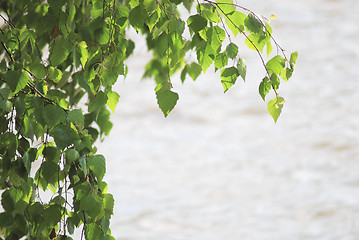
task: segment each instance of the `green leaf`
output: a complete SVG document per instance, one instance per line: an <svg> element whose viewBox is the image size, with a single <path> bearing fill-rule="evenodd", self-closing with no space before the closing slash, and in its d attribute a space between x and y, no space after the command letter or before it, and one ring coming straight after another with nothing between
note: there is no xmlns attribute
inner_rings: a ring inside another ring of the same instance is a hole
<svg viewBox="0 0 359 240"><path fill-rule="evenodd" d="M148 16L146 11L142 4L139 5L130 11L129 15L129 19L130 23L135 30L137 31L141 28L142 28L144 24L148 21L147 18Z"/></svg>
<svg viewBox="0 0 359 240"><path fill-rule="evenodd" d="M194 15L193 15L188 18L187 21L188 26L192 31L196 33L203 29L207 26L207 20L205 18L198 14Z"/></svg>
<svg viewBox="0 0 359 240"><path fill-rule="evenodd" d="M291 54L290 61L291 64L296 64L296 63L298 56L298 52L296 52L298 51L294 52Z"/></svg>
<svg viewBox="0 0 359 240"><path fill-rule="evenodd" d="M98 115L96 122L98 125L100 129L101 133L105 133L105 135L108 135L113 126L112 122L110 120L110 113L106 108L102 108Z"/></svg>
<svg viewBox="0 0 359 240"><path fill-rule="evenodd" d="M271 88L272 87L268 77L264 77L262 81L259 86L259 92L263 100L265 100L265 96L267 95Z"/></svg>
<svg viewBox="0 0 359 240"><path fill-rule="evenodd" d="M194 82L196 80L202 71L202 69L200 65L198 63L192 62L191 65L188 66L188 73Z"/></svg>
<svg viewBox="0 0 359 240"><path fill-rule="evenodd" d="M268 108L268 110L270 114L276 123L277 120L281 113L281 111L283 107L284 101L285 103L284 98L280 97L273 99L267 104Z"/></svg>
<svg viewBox="0 0 359 240"><path fill-rule="evenodd" d="M86 224L85 229L85 238L88 239L101 239L104 233L102 231L99 225L95 223L88 223L90 224Z"/></svg>
<svg viewBox="0 0 359 240"><path fill-rule="evenodd" d="M238 52L238 48L236 44L232 43L231 42L228 46L227 44L226 51L226 52L229 58L233 59L237 56Z"/></svg>
<svg viewBox="0 0 359 240"><path fill-rule="evenodd" d="M43 213L42 214L42 218L43 216L45 220L46 218L46 224L51 227L52 227L56 226L59 221L61 220L62 216L62 208L61 206L57 204L53 204L44 209Z"/></svg>
<svg viewBox="0 0 359 240"><path fill-rule="evenodd" d="M145 0L143 1L143 5L144 5L147 12L149 13L153 13L157 8L158 7L156 3L156 0Z"/></svg>
<svg viewBox="0 0 359 240"><path fill-rule="evenodd" d="M101 213L102 207L102 202L100 198L98 196L90 194L87 194L80 198L80 209L85 211L90 217L94 219ZM100 239L98 238L87 238L90 239Z"/></svg>
<svg viewBox="0 0 359 240"><path fill-rule="evenodd" d="M65 156L67 161L65 162L68 164L69 164L77 160L78 158L79 160L80 155L78 151L74 149L68 149L67 151L66 149Z"/></svg>
<svg viewBox="0 0 359 240"><path fill-rule="evenodd" d="M79 109L74 109L76 110L69 111L67 117L68 121L72 122L77 125L81 128L83 128L84 124L84 117L81 110Z"/></svg>
<svg viewBox="0 0 359 240"><path fill-rule="evenodd" d="M167 117L176 104L179 98L178 94L169 90L160 90L156 92L156 94L157 102L165 117Z"/></svg>
<svg viewBox="0 0 359 240"><path fill-rule="evenodd" d="M71 43L65 38L61 36L57 38L50 52L50 56L49 58L52 66L57 66L64 62L67 58L70 52L70 50L72 47Z"/></svg>
<svg viewBox="0 0 359 240"><path fill-rule="evenodd" d="M198 12L209 21L212 22L216 23L220 22L220 19L217 12L215 7L211 4L207 3L203 4L198 4L196 7Z"/></svg>
<svg viewBox="0 0 359 240"><path fill-rule="evenodd" d="M103 207L108 213L112 215L113 214L114 200L113 195L111 194L103 194Z"/></svg>
<svg viewBox="0 0 359 240"><path fill-rule="evenodd" d="M227 15L232 13L235 12L235 6L233 4L233 0L218 0L214 1L219 5L216 6L218 6L220 14L223 15L221 14L225 14Z"/></svg>
<svg viewBox="0 0 359 240"><path fill-rule="evenodd" d="M245 26L249 32L254 33L254 34L263 32L263 25L262 23L254 14L250 13L246 18L244 21Z"/></svg>
<svg viewBox="0 0 359 240"><path fill-rule="evenodd" d="M83 170L84 175L87 176L88 172L87 164L86 162L86 158L85 156L81 156L79 159L79 161L80 165Z"/></svg>
<svg viewBox="0 0 359 240"><path fill-rule="evenodd" d="M64 110L62 108L55 104L50 104L46 106L45 106L43 110L43 118L45 121L45 123L51 127L52 127L62 122L66 119L66 114Z"/></svg>
<svg viewBox="0 0 359 240"><path fill-rule="evenodd" d="M291 77L293 73L293 69L288 68L284 68L281 73L280 75L282 79L285 79L283 80L288 81L290 77Z"/></svg>
<svg viewBox="0 0 359 240"><path fill-rule="evenodd" d="M214 61L215 63L215 70L217 71L218 69L222 69L224 67L228 64L228 57L226 52L221 53L217 54Z"/></svg>
<svg viewBox="0 0 359 240"><path fill-rule="evenodd" d="M23 72L8 70L5 75L5 80L13 93L13 95L17 93L25 87L30 79L27 73Z"/></svg>
<svg viewBox="0 0 359 240"><path fill-rule="evenodd" d="M237 34L244 31L244 22L247 17L244 13L236 11L229 15L228 14L228 18L225 18L226 23L228 27L236 38Z"/></svg>
<svg viewBox="0 0 359 240"><path fill-rule="evenodd" d="M46 161L41 164L41 173L44 179L47 183L48 184L53 184L57 182L58 170L58 165L55 163L51 161Z"/></svg>
<svg viewBox="0 0 359 240"><path fill-rule="evenodd" d="M237 69L239 73L239 74L242 78L244 81L246 77L247 67L246 60L242 58L239 58L237 64Z"/></svg>
<svg viewBox="0 0 359 240"><path fill-rule="evenodd" d="M105 158L104 159L103 155L95 155L90 157L89 157L87 161L87 164L90 170L92 170L92 171L98 180L99 181L101 181L106 171L106 167Z"/></svg>
<svg viewBox="0 0 359 240"><path fill-rule="evenodd" d="M56 147L52 146L47 146L43 149L42 153L46 160L47 161L51 161L57 163L59 162L61 156L60 152Z"/></svg>
<svg viewBox="0 0 359 240"><path fill-rule="evenodd" d="M266 39L264 35L258 34L251 34L245 39L245 43L249 49L251 49L257 51L257 48L259 52L263 52L263 50L266 44Z"/></svg>
<svg viewBox="0 0 359 240"><path fill-rule="evenodd" d="M152 30L157 23L159 21L160 17L157 11L156 11L154 12L150 15L148 22L147 21L147 25L148 27L150 32L152 32ZM154 6L156 6L155 3Z"/></svg>
<svg viewBox="0 0 359 240"><path fill-rule="evenodd" d="M30 71L33 75L34 74L37 79L41 79L45 78L47 73L46 74L46 70L44 66L44 65L38 62L34 62L36 63L31 64Z"/></svg>
<svg viewBox="0 0 359 240"><path fill-rule="evenodd" d="M278 90L280 84L280 80L277 75L272 74L270 80L272 84L272 86L274 90Z"/></svg>
<svg viewBox="0 0 359 240"><path fill-rule="evenodd" d="M85 41L81 41L78 45L78 47L80 51L81 55L80 60L83 68L84 68L87 61L89 57L89 54L87 49L87 45Z"/></svg>
<svg viewBox="0 0 359 240"><path fill-rule="evenodd" d="M266 63L266 66L267 70L272 72L273 74L278 75L281 73L285 66L285 60L282 56L278 55L276 55Z"/></svg>
<svg viewBox="0 0 359 240"><path fill-rule="evenodd" d="M230 68L226 68L222 69L221 74L221 82L223 86L224 90L225 93L230 87L234 85L239 75L237 68L233 67L228 67Z"/></svg>
<svg viewBox="0 0 359 240"><path fill-rule="evenodd" d="M109 41L110 34L109 33L109 28L105 26L102 27L96 31L95 30L96 40L97 40L99 44L107 44Z"/></svg>
<svg viewBox="0 0 359 240"><path fill-rule="evenodd" d="M71 144L71 139L70 132L67 126L63 125L57 125L52 129L51 134L54 138L56 144L60 149L64 149L66 147L70 144Z"/></svg>
<svg viewBox="0 0 359 240"><path fill-rule="evenodd" d="M48 69L48 76L53 82L58 83L62 78L63 73L58 69L51 66Z"/></svg>
<svg viewBox="0 0 359 240"><path fill-rule="evenodd" d="M120 96L117 92L111 91L107 93L107 105L111 110L114 114L115 110L115 109L119 101Z"/></svg>
<svg viewBox="0 0 359 240"><path fill-rule="evenodd" d="M94 20L95 19L99 17L103 16L103 1L101 0L93 0L92 3L91 16Z"/></svg>

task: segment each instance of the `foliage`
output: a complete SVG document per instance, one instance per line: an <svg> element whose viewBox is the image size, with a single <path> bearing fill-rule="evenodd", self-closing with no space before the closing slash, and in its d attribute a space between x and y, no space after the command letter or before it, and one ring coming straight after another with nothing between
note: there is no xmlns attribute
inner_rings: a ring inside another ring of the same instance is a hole
<svg viewBox="0 0 359 240"><path fill-rule="evenodd" d="M107 185L103 179L106 172L105 158L96 152L95 140L109 134L112 127L110 120L110 110L114 112L120 96L111 89L120 75L126 76L125 60L133 53L136 44L125 35L131 27L146 37L148 51L152 51L153 57L146 66L144 77L152 77L156 83L155 93L159 107L166 117L174 107L180 97L172 89L171 76L179 70L182 83L189 77L195 80L212 65L220 74L219 78L226 93L240 77L245 81L247 68L246 62L240 55L236 35L241 36L248 48L257 52L267 74L259 84L259 93L264 100L269 91L273 90L276 97L268 103L268 110L276 122L285 101L278 94L280 79L288 80L292 75L297 57L296 51L288 59L285 52L272 37L272 29L268 24L268 20L229 0L204 1L195 3L191 0L46 0L1 0L1 18L3 22L0 31L0 173L1 203L4 211L0 213L0 226L6 239L52 239L56 238L70 239L76 228L80 228L85 239L112 239L109 223L113 213L114 199L107 191ZM265 62L273 49L273 43L278 53ZM50 192L51 197L45 200L42 191ZM266 47L266 57L261 54Z"/></svg>

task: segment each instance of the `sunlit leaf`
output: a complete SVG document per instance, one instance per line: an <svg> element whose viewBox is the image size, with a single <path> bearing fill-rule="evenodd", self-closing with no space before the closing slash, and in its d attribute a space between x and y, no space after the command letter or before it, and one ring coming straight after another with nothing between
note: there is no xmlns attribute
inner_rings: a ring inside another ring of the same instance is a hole
<svg viewBox="0 0 359 240"><path fill-rule="evenodd" d="M218 5L219 11L221 14L225 14L227 15L232 13L235 12L235 6L233 4L233 0L217 0L215 1Z"/></svg>
<svg viewBox="0 0 359 240"><path fill-rule="evenodd" d="M115 112L115 109L119 101L120 96L117 92L113 91L111 91L107 93L107 104L109 108L110 108L113 113Z"/></svg>
<svg viewBox="0 0 359 240"><path fill-rule="evenodd" d="M281 113L281 111L283 107L284 102L285 102L283 97L273 98L270 102L269 101L267 105L268 107L268 111L274 120L276 124L276 122Z"/></svg>
<svg viewBox="0 0 359 240"><path fill-rule="evenodd" d="M237 34L244 31L244 22L247 17L244 13L236 11L226 17L225 20L228 27L232 32L234 36L237 36Z"/></svg>
<svg viewBox="0 0 359 240"><path fill-rule="evenodd" d="M278 55L276 55L266 63L266 66L267 70L272 72L273 74L278 75L281 73L285 66L285 60L282 56Z"/></svg>

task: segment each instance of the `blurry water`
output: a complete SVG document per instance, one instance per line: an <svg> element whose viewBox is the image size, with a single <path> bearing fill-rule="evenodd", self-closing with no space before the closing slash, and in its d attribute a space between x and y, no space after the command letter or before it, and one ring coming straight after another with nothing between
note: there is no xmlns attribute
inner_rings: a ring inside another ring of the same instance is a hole
<svg viewBox="0 0 359 240"><path fill-rule="evenodd" d="M112 221L112 230L117 239L144 240L224 240L276 240L331 239L350 240L359 239L359 26L359 1L355 0L246 0L239 3L267 16L273 13L279 17L272 22L275 38L290 51L298 50L300 54L295 75L288 83L283 83L279 93L287 99L281 117L275 125L257 91L259 82L264 74L256 53L243 49L241 53L247 60L249 69L246 83L240 81L224 95L218 74L210 72L195 82L188 80L183 86L178 79L173 79L174 90L180 94L180 99L174 111L165 119L157 106L153 81L140 81L143 68L148 58L143 42L138 40L139 49L129 62L130 72L127 79L119 82L116 88L121 96L120 102L112 119L114 123L113 131L98 150L107 157L107 180L116 200L115 211Z"/></svg>

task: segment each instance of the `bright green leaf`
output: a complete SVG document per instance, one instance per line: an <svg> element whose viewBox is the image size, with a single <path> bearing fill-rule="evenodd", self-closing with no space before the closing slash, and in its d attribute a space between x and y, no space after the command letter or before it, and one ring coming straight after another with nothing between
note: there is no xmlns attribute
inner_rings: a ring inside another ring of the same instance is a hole
<svg viewBox="0 0 359 240"><path fill-rule="evenodd" d="M235 37L236 37L238 33L240 33L244 31L244 21L247 17L244 13L236 11L229 15L228 14L228 18L225 18L226 23L228 27L232 32Z"/></svg>
<svg viewBox="0 0 359 240"><path fill-rule="evenodd" d="M115 110L115 109L119 101L120 96L117 92L113 91L111 91L107 93L107 105L111 110L114 114Z"/></svg>
<svg viewBox="0 0 359 240"><path fill-rule="evenodd" d="M296 64L296 63L298 56L298 52L296 52L298 51L294 52L291 54L290 61L291 64Z"/></svg>
<svg viewBox="0 0 359 240"><path fill-rule="evenodd" d="M282 56L278 55L276 55L266 63L266 66L267 70L272 72L273 74L278 75L281 73L285 66L285 60Z"/></svg>
<svg viewBox="0 0 359 240"><path fill-rule="evenodd" d="M88 50L87 49L87 45L85 41L81 41L78 45L81 55L80 60L83 68L84 68L89 56Z"/></svg>
<svg viewBox="0 0 359 240"><path fill-rule="evenodd" d="M276 123L277 120L281 113L281 111L283 107L284 102L285 102L283 97L273 98L267 105L268 106L268 110L270 114Z"/></svg>
<svg viewBox="0 0 359 240"><path fill-rule="evenodd" d="M218 0L214 1L219 5L216 6L218 6L220 14L225 14L227 15L232 13L235 12L235 7L233 3L233 0Z"/></svg>
<svg viewBox="0 0 359 240"><path fill-rule="evenodd" d="M260 34L250 34L245 40L245 44L246 44L248 48L256 51L263 52L263 50L266 44L265 36L264 36Z"/></svg>

